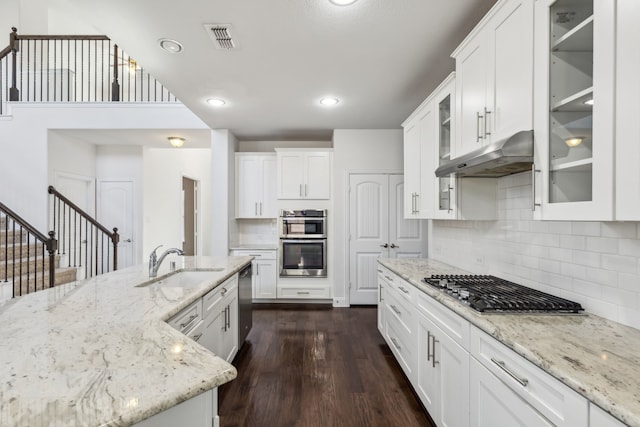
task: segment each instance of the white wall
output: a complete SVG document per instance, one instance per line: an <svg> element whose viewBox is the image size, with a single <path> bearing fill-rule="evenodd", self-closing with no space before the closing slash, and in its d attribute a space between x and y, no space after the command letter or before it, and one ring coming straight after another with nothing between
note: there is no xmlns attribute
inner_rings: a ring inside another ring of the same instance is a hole
<svg viewBox="0 0 640 427"><path fill-rule="evenodd" d="M201 254L207 255L211 253L208 224L211 222L206 219L211 217L210 209L211 205L211 162L210 155L212 150L204 149L148 148L144 150L143 161L143 194L144 228L143 255L147 254L158 245L164 245L160 252L170 247L182 248L183 236L183 220L182 177L186 176L199 182L200 208L200 219L198 228L202 230L200 242ZM206 223L207 228L201 228Z"/></svg>
<svg viewBox="0 0 640 427"><path fill-rule="evenodd" d="M234 216L235 198L235 153L238 143L234 135L227 130L213 130L211 142L211 180L212 186L211 209L209 217L211 222L210 238L211 250L211 255L222 256L229 256L230 236L237 234Z"/></svg>
<svg viewBox="0 0 640 427"><path fill-rule="evenodd" d="M54 104L26 104L16 103L10 105L10 116L2 117L0 121L0 168L0 182L11 182L12 186L0 185L0 200L39 229L46 229L48 198L46 190L48 183L48 131L54 129L207 129L206 125L190 111L181 104L83 104L78 103ZM11 144L4 143L11 140Z"/></svg>
<svg viewBox="0 0 640 427"><path fill-rule="evenodd" d="M344 305L348 294L347 247L346 226L348 222L347 212L348 204L348 172L403 173L403 136L401 128L391 130L335 130L333 138L333 212L329 212L335 238L333 244L334 252L332 268L333 272L334 286L333 292L335 305Z"/></svg>
<svg viewBox="0 0 640 427"><path fill-rule="evenodd" d="M63 136L58 134L54 131L50 131L48 135L48 182L52 185L56 186L56 178L61 175L76 175L88 178L95 179L96 173L96 148L93 144L76 140L71 140Z"/></svg>
<svg viewBox="0 0 640 427"><path fill-rule="evenodd" d="M587 311L640 329L640 222L611 222L533 221L531 207L531 177L530 172L499 178L499 221L433 221L430 248L431 257L475 273L489 273L528 286L581 303Z"/></svg>

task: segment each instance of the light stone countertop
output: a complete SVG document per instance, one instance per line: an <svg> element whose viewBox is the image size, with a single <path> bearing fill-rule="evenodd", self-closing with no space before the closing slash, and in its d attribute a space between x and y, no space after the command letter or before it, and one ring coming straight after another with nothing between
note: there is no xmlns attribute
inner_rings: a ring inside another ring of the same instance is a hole
<svg viewBox="0 0 640 427"><path fill-rule="evenodd" d="M267 243L245 244L239 244L231 246L230 250L278 250L278 242L274 242L272 243Z"/></svg>
<svg viewBox="0 0 640 427"><path fill-rule="evenodd" d="M618 419L633 427L640 427L640 330L635 329L591 314L578 316L481 314L448 295L422 282L423 278L435 274L471 274L465 271L440 262L428 259L379 259L380 263L470 322L534 364L539 367Z"/></svg>
<svg viewBox="0 0 640 427"><path fill-rule="evenodd" d="M135 287L149 280L147 263L13 299L0 305L0 367L0 426L60 427L65 426L128 426L233 379L237 374L234 367L169 326L165 321L251 262L252 257L180 257L172 255L162 265L158 273L158 279L168 274L170 261L175 261L179 270L223 268L223 271L211 272L214 283L192 288Z"/></svg>

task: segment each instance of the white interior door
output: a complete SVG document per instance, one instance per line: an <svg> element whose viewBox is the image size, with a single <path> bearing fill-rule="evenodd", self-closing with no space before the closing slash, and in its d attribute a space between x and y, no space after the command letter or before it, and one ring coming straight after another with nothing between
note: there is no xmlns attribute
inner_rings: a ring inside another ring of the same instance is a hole
<svg viewBox="0 0 640 427"><path fill-rule="evenodd" d="M403 214L404 192L404 176L399 174L389 175L389 235L388 239L389 245L389 253L388 257L395 258L417 258L426 257L427 253L427 241L425 233L427 228L424 220L405 219Z"/></svg>
<svg viewBox="0 0 640 427"><path fill-rule="evenodd" d="M120 239L118 246L118 270L127 267L135 263L135 254L136 242L134 238L135 234L133 197L134 191L134 183L130 180L100 180L98 183L98 211L97 220L108 229L118 228L118 232Z"/></svg>
<svg viewBox="0 0 640 427"><path fill-rule="evenodd" d="M389 183L388 176L384 174L351 174L349 180L349 231L350 235L349 254L349 270L350 304L377 304L377 259L382 256L388 256L388 248L389 220L388 216L389 194Z"/></svg>

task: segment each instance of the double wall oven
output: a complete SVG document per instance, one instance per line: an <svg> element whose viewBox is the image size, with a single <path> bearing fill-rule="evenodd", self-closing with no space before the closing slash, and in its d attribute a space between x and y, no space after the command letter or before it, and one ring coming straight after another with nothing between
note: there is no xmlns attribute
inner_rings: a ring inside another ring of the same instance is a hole
<svg viewBox="0 0 640 427"><path fill-rule="evenodd" d="M280 241L280 277L327 277L327 210L282 210L279 217Z"/></svg>

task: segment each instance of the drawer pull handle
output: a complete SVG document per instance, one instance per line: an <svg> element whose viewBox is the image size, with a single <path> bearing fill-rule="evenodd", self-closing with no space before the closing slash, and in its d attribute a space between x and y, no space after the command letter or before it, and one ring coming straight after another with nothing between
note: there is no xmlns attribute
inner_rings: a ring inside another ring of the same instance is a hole
<svg viewBox="0 0 640 427"><path fill-rule="evenodd" d="M395 305L390 305L390 306L394 312L398 315L401 315L401 311L399 311Z"/></svg>
<svg viewBox="0 0 640 427"><path fill-rule="evenodd" d="M431 335L430 331L427 331L428 336L427 337L427 361L430 361L431 359Z"/></svg>
<svg viewBox="0 0 640 427"><path fill-rule="evenodd" d="M308 295L311 293L307 291L302 292L304 291L297 291L297 294L300 295Z"/></svg>
<svg viewBox="0 0 640 427"><path fill-rule="evenodd" d="M409 290L408 290L401 286L399 286L399 289L405 293L409 293Z"/></svg>
<svg viewBox="0 0 640 427"><path fill-rule="evenodd" d="M259 257L262 255L260 254L248 254L248 256Z"/></svg>
<svg viewBox="0 0 640 427"><path fill-rule="evenodd" d="M433 368L437 367L435 366L441 362L437 361L436 360L436 343L438 343L440 341L436 339L435 335L431 335L432 341L432 355L431 353L432 366Z"/></svg>
<svg viewBox="0 0 640 427"><path fill-rule="evenodd" d="M401 351L401 347L395 339L395 338L392 337L390 338L393 344L397 349L399 351Z"/></svg>
<svg viewBox="0 0 640 427"><path fill-rule="evenodd" d="M199 333L199 334L193 336L193 340L197 342L198 342L198 340L202 337L203 333Z"/></svg>
<svg viewBox="0 0 640 427"><path fill-rule="evenodd" d="M393 282L393 279L390 277L386 275L384 277L388 280L392 282Z"/></svg>
<svg viewBox="0 0 640 427"><path fill-rule="evenodd" d="M507 367L504 361L496 360L493 356L490 360L510 376L524 387L528 386L528 379L522 377L515 373L510 369Z"/></svg>
<svg viewBox="0 0 640 427"><path fill-rule="evenodd" d="M191 324L193 320L194 320L199 316L196 314L191 316L190 316L188 320L184 323L180 324L180 328L184 328L190 324Z"/></svg>
<svg viewBox="0 0 640 427"><path fill-rule="evenodd" d="M228 291L227 289L223 287L222 292L221 290L221 295L224 296Z"/></svg>

